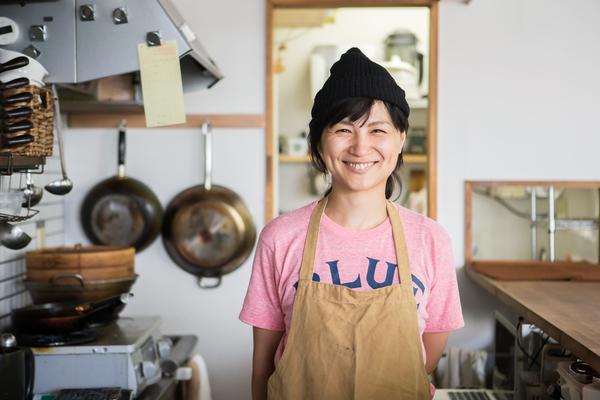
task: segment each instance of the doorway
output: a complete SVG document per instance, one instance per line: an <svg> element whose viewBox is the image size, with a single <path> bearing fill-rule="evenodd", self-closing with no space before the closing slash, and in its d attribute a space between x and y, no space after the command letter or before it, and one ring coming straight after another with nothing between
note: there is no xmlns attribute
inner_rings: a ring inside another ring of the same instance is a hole
<svg viewBox="0 0 600 400"><path fill-rule="evenodd" d="M282 213L293 210L319 198L328 186L327 177L317 173L312 167L307 152L306 136L313 98L328 76L331 64L350 47L358 47L371 59L387 68L407 94L407 99L411 107L410 126L404 149L404 164L402 174L403 189L396 202L434 218L436 217L436 164L437 34L437 1L409 1L361 2L357 0L320 2L309 0L273 0L267 2L267 81L266 144L267 163L265 223Z"/></svg>

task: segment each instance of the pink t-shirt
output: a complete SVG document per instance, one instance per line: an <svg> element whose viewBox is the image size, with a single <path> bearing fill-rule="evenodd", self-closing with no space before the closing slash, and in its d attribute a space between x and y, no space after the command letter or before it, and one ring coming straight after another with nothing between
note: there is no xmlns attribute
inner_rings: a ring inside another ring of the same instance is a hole
<svg viewBox="0 0 600 400"><path fill-rule="evenodd" d="M314 201L306 206L281 215L265 226L260 235L253 263L253 268L248 289L239 320L256 327L280 331L285 331L275 356L275 364L279 361L284 349L292 318L292 309L310 215L318 202ZM421 335L425 332L446 332L455 330L464 326L449 235L436 221L396 204L402 224L409 255L413 292L416 299L419 330ZM396 257L391 224L388 218L376 227L366 230L349 229L337 224L324 213L321 220L313 273L313 280L347 286L357 290L370 290L374 288L399 284L396 269Z"/></svg>

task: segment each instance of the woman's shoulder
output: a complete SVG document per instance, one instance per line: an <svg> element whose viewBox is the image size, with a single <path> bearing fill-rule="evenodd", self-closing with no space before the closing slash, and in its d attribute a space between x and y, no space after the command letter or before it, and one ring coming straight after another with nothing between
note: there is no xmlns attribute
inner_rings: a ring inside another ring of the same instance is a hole
<svg viewBox="0 0 600 400"><path fill-rule="evenodd" d="M427 239L440 240L449 240L449 236L445 228L438 222L427 216L412 210L396 203L394 203L399 213L402 222L405 229L419 234Z"/></svg>
<svg viewBox="0 0 600 400"><path fill-rule="evenodd" d="M313 201L301 207L284 213L278 216L266 224L263 228L260 235L260 240L273 247L278 243L289 243L293 238L305 236L312 211L316 205L318 201Z"/></svg>

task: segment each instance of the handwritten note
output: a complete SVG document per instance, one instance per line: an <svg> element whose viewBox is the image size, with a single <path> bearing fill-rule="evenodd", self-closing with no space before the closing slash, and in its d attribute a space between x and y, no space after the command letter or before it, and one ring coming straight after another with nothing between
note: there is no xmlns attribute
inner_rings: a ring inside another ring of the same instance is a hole
<svg viewBox="0 0 600 400"><path fill-rule="evenodd" d="M138 44L138 51L144 107L147 127L155 127L185 123L186 119L183 96L181 73L179 58L175 41L164 41L158 46L149 46L144 43Z"/></svg>

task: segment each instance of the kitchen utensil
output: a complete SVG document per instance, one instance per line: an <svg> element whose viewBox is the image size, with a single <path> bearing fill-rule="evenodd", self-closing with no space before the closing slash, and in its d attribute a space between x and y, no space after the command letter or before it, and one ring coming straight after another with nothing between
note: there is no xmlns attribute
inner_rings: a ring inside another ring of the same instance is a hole
<svg viewBox="0 0 600 400"><path fill-rule="evenodd" d="M569 371L574 378L578 381L584 383L591 383L595 374L597 376L597 372L587 363L582 361L578 361L570 364L569 367Z"/></svg>
<svg viewBox="0 0 600 400"><path fill-rule="evenodd" d="M22 78L16 78L9 81L4 82L0 82L0 91L4 91L6 90L19 88L30 84L30 83L29 79L25 77L20 77Z"/></svg>
<svg viewBox="0 0 600 400"><path fill-rule="evenodd" d="M5 62L1 62L0 65L0 74L9 71L24 67L28 65L29 63L29 59L25 56L20 56L13 58ZM6 77L1 77L4 78Z"/></svg>
<svg viewBox="0 0 600 400"><path fill-rule="evenodd" d="M54 137L54 124L55 120L53 95L51 89L38 87L31 85L11 90L3 93L13 99L17 95L24 93L28 93L27 97L31 94L30 100L21 102L14 105L0 106L0 116L3 117L0 123L6 125L10 125L16 121L20 122L25 118L10 118L11 116L20 115L24 116L32 125L30 129L27 133L32 135L34 139L31 143L12 148L8 152L14 156L37 157L49 157L53 155Z"/></svg>
<svg viewBox="0 0 600 400"><path fill-rule="evenodd" d="M43 189L40 187L35 185L33 181L32 175L28 170L26 173L26 187L22 189L24 198L24 202L22 203L22 207L32 207L38 204L41 200L43 196Z"/></svg>
<svg viewBox="0 0 600 400"><path fill-rule="evenodd" d="M57 133L58 145L62 178L51 182L44 187L49 192L56 195L66 195L72 190L73 184L71 180L67 176L65 159L61 116L56 85L52 85L52 89L54 105L54 127Z"/></svg>
<svg viewBox="0 0 600 400"><path fill-rule="evenodd" d="M27 246L31 242L31 237L28 235L18 227L11 224L5 221L0 220L0 244L10 249L15 250L21 249Z"/></svg>
<svg viewBox="0 0 600 400"><path fill-rule="evenodd" d="M24 135L17 136L9 138L5 137L1 137L1 142L3 147L8 147L27 144L32 143L34 139L32 135L28 134L24 134Z"/></svg>
<svg viewBox="0 0 600 400"><path fill-rule="evenodd" d="M22 333L44 333L71 332L80 330L86 328L94 316L94 322L107 321L114 319L127 303L134 294L128 293L123 294L98 301L89 303L81 302L68 302L48 303L28 306L11 311L11 320L13 328Z"/></svg>
<svg viewBox="0 0 600 400"><path fill-rule="evenodd" d="M141 251L153 242L160 232L162 220L163 210L159 200L149 187L140 181L125 175L126 124L123 120L119 127L118 162L118 171L116 175L97 184L85 197L81 210L81 220L84 231L89 239L96 244L108 244L116 246L133 246L137 251Z"/></svg>
<svg viewBox="0 0 600 400"><path fill-rule="evenodd" d="M419 88L419 77L417 74L417 70L409 63L401 59L399 55L395 54L391 56L391 60L387 62L382 62L381 65L386 68L397 84L405 90L406 98L409 99L421 99L422 97Z"/></svg>
<svg viewBox="0 0 600 400"><path fill-rule="evenodd" d="M30 92L23 92L4 97L0 97L0 104L1 106L17 104L18 103L32 101L30 100L34 97L33 96Z"/></svg>
<svg viewBox="0 0 600 400"><path fill-rule="evenodd" d="M399 56L403 61L412 65L418 73L417 78L418 85L422 84L423 77L424 55L417 50L418 37L414 33L406 29L398 29L390 34L384 41L385 47L385 54L386 60L391 60L394 55Z"/></svg>
<svg viewBox="0 0 600 400"><path fill-rule="evenodd" d="M44 85L43 79L48 75L48 71L36 60L28 56L18 52L9 50L2 48L0 51L0 63L6 62L18 57L26 59L27 63L14 69L3 72L0 72L0 80L6 82L21 77L25 77L29 79L31 84L38 87L43 87Z"/></svg>
<svg viewBox="0 0 600 400"><path fill-rule="evenodd" d="M559 375L559 379L558 381L561 389L560 391L562 398L567 399L576 400L576 399L580 400L582 395L582 389L586 384L577 380L569 371L569 366L571 363L571 361L564 361L558 363L557 370L556 370Z"/></svg>
<svg viewBox="0 0 600 400"><path fill-rule="evenodd" d="M31 282L48 282L66 274L76 274L87 282L101 281L132 278L135 274L135 249L131 247L97 246L88 246L74 245L76 246L51 247L27 252L25 257L26 261L27 280Z"/></svg>
<svg viewBox="0 0 600 400"><path fill-rule="evenodd" d="M116 295L120 293L129 292L136 280L138 275L134 275L132 278L107 280L87 282L81 275L73 274L66 274L54 277L50 282L35 282L25 281L25 286L28 290L35 304L50 302L67 301L85 301L89 302L98 300ZM73 278L77 281L72 282Z"/></svg>
<svg viewBox="0 0 600 400"><path fill-rule="evenodd" d="M33 128L33 125L31 121L27 120L21 120L11 124L7 124L3 123L0 126L0 130L1 130L3 134L10 133L12 133L22 131L28 131Z"/></svg>
<svg viewBox="0 0 600 400"><path fill-rule="evenodd" d="M4 333L0 335L0 399L23 400L31 398L33 392L35 371L34 356L32 350L27 347L19 347L14 336L9 333Z"/></svg>
<svg viewBox="0 0 600 400"><path fill-rule="evenodd" d="M256 230L251 214L241 198L230 189L212 184L212 149L210 124L206 121L202 126L202 133L204 140L205 167L203 184L186 189L171 200L165 212L162 234L163 243L171 259L184 270L198 277L198 284L204 288L215 288L221 284L221 276L238 268L249 256L256 238ZM203 283L203 277L215 278L215 283L208 285Z"/></svg>
<svg viewBox="0 0 600 400"><path fill-rule="evenodd" d="M14 118L25 117L30 116L33 112L32 108L28 107L22 107L18 108L8 109L0 108L0 119L7 120L5 119Z"/></svg>

